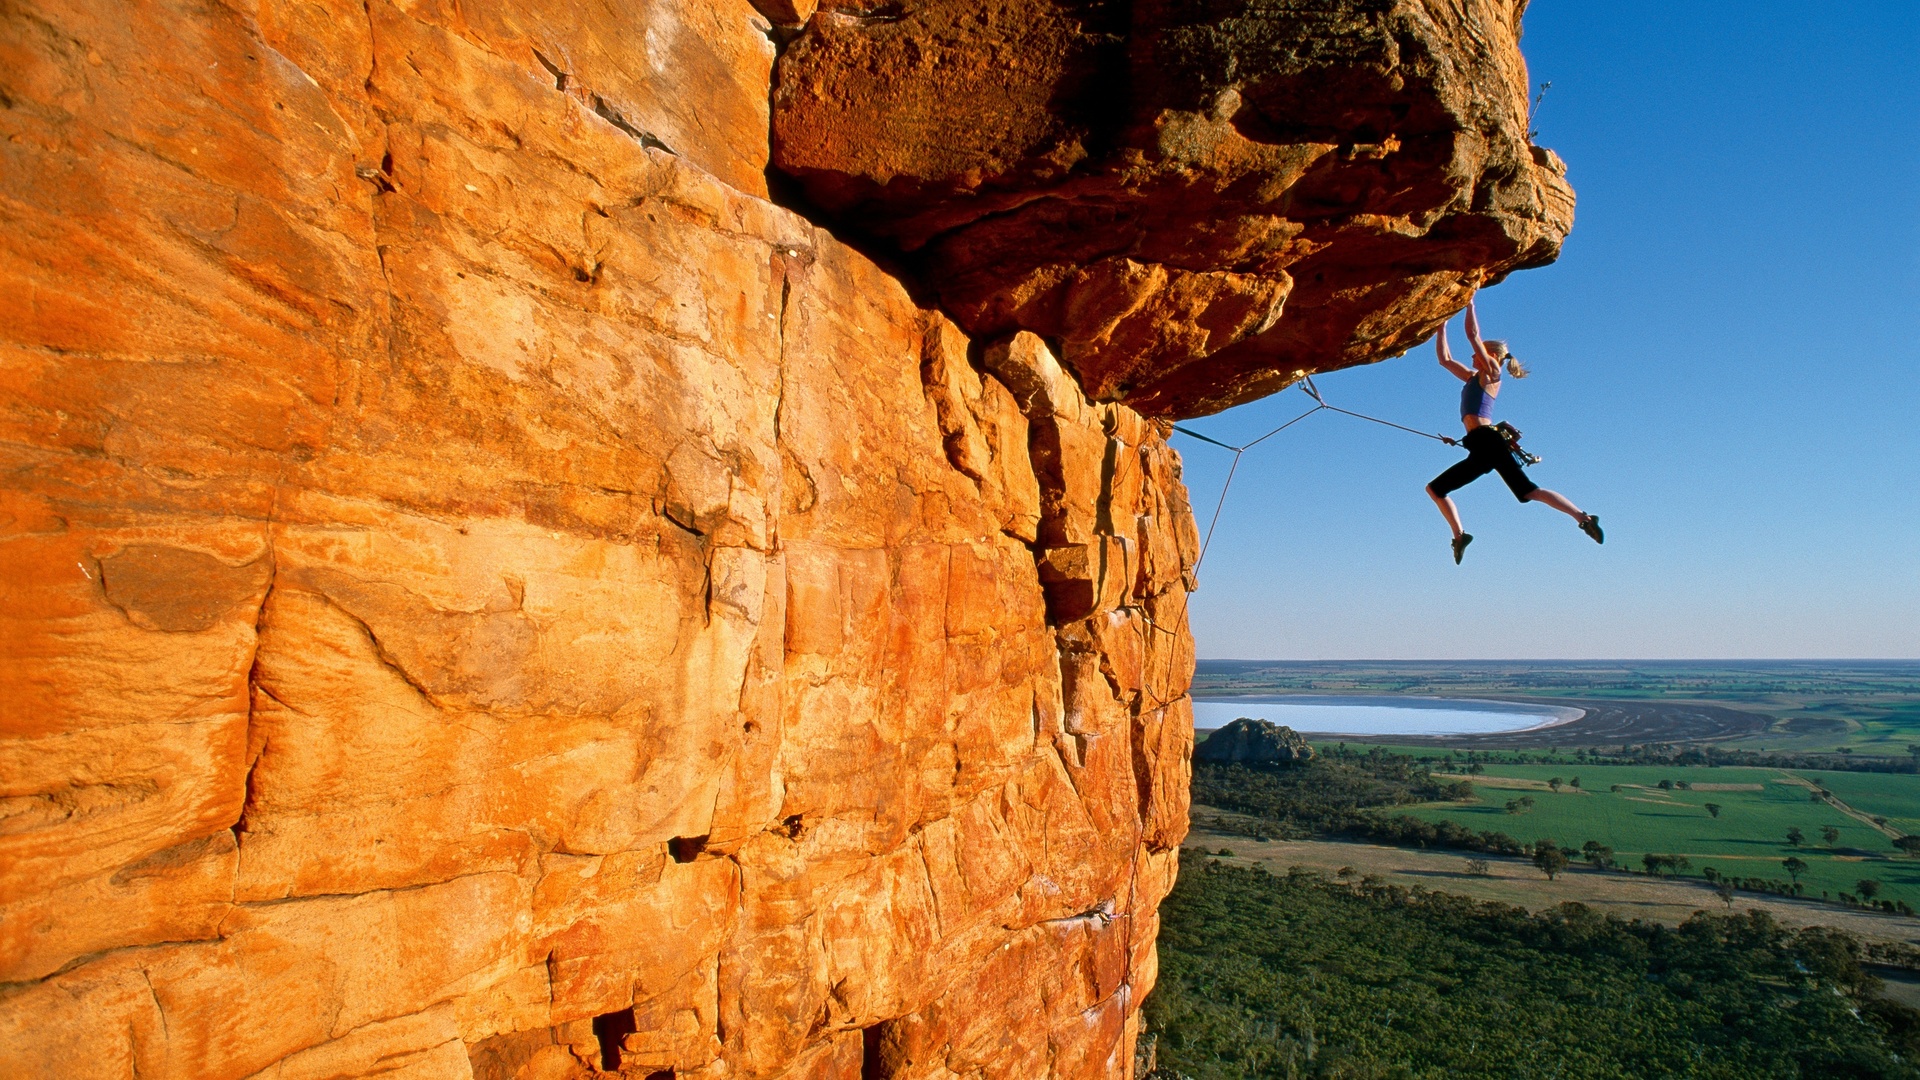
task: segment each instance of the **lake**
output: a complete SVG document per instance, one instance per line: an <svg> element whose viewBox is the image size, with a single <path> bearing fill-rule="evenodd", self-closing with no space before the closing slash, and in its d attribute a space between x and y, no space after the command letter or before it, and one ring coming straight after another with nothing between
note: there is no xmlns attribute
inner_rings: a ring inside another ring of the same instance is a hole
<svg viewBox="0 0 1920 1080"><path fill-rule="evenodd" d="M1327 696L1291 695L1194 700L1195 727L1202 730L1222 728L1241 716L1263 719L1312 735L1364 735L1368 736L1477 734L1521 730L1570 721L1583 715L1583 709L1468 699L1349 695Z"/></svg>

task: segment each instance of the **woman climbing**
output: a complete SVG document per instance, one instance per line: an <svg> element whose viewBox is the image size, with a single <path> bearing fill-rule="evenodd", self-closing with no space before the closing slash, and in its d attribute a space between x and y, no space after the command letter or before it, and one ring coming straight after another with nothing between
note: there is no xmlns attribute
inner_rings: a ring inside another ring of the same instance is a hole
<svg viewBox="0 0 1920 1080"><path fill-rule="evenodd" d="M1503 368L1515 378L1525 378L1528 372L1510 353L1504 341L1482 341L1474 307L1470 301L1466 317L1466 333L1473 350L1474 366L1471 370L1452 359L1447 342L1447 329L1444 324L1434 338L1440 365L1465 383L1461 397L1461 413L1466 432L1461 444L1470 456L1441 473L1426 488L1453 532L1452 552L1457 565L1473 536L1464 531L1450 493L1491 472L1498 472L1518 500L1543 503L1572 517L1584 533L1600 544L1604 539L1597 516L1584 513L1561 494L1537 486L1526 475L1506 437L1490 423L1494 402L1500 390Z"/></svg>

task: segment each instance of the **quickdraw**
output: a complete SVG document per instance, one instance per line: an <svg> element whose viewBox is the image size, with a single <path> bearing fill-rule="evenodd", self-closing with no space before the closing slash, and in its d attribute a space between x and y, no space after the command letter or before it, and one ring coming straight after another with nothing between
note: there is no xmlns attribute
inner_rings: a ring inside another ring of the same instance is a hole
<svg viewBox="0 0 1920 1080"><path fill-rule="evenodd" d="M1493 430L1501 436L1508 449L1523 466L1537 465L1543 459L1524 450L1520 443L1522 432L1507 422L1501 421L1492 425Z"/></svg>

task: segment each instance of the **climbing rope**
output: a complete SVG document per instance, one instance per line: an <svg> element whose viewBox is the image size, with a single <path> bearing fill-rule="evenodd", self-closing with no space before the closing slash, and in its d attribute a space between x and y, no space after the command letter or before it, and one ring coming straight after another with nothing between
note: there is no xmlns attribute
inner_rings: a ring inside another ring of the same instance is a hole
<svg viewBox="0 0 1920 1080"><path fill-rule="evenodd" d="M1313 407L1246 444L1238 446L1228 444L1178 425L1173 425L1174 431L1230 451L1235 454L1193 570L1196 574L1205 557L1242 455L1249 450L1319 411L1326 410L1365 420L1439 441L1448 445L1457 445L1457 440L1444 435L1430 433L1376 417L1331 405L1324 398L1310 378L1306 376L1298 386L1316 402Z"/></svg>
<svg viewBox="0 0 1920 1080"><path fill-rule="evenodd" d="M1315 402L1314 406L1248 443L1235 446L1174 424L1174 431L1232 452L1233 458L1200 550L1190 573L1196 574L1204 561L1241 459L1244 453L1307 418L1323 410L1336 412L1436 440L1448 445L1457 445L1457 440L1443 435L1429 433L1365 414L1334 406L1327 402L1308 376L1299 385ZM1124 985L1131 993L1132 967L1133 909L1138 903L1138 863L1144 836L1145 819L1136 816L1130 860L1127 910L1111 917L1128 919L1123 946L1128 960ZM1156 708L1164 708L1172 702L1159 700L1154 694L1151 655L1149 651L1143 657L1145 671L1141 689L1142 696ZM1151 637L1145 635L1146 630L1156 631L1178 639L1178 631L1162 626L1142 607L1143 651L1150 645ZM1181 611L1175 622L1176 626L1184 623L1190 601L1190 591L1181 592ZM1174 649L1167 649L1167 673L1170 678L1175 660Z"/></svg>
<svg viewBox="0 0 1920 1080"><path fill-rule="evenodd" d="M1174 431L1232 452L1234 456L1201 547L1191 571L1196 575L1206 556L1242 456L1247 451L1320 411L1332 411L1436 440L1447 445L1458 445L1458 440L1447 436L1423 431L1366 414L1334 406L1327 402L1308 376L1297 385L1316 403L1313 407L1249 442L1238 446L1226 443L1176 424ZM1161 625L1150 617L1146 617L1143 624L1154 631L1177 637L1179 632ZM1185 615L1186 605L1183 601L1181 616ZM1160 707L1168 703L1153 699Z"/></svg>
<svg viewBox="0 0 1920 1080"><path fill-rule="evenodd" d="M1237 447L1228 445L1175 425L1174 430L1230 450L1234 455L1226 480L1212 516L1206 536L1193 568L1196 573L1204 560L1240 460L1245 451L1329 406L1319 404L1297 416L1250 443Z"/></svg>

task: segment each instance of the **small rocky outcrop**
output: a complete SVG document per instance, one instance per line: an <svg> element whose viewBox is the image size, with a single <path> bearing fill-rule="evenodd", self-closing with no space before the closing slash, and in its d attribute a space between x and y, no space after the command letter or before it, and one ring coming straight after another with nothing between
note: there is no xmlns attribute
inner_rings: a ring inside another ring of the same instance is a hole
<svg viewBox="0 0 1920 1080"><path fill-rule="evenodd" d="M1297 764L1312 759L1316 753L1301 735L1288 726L1276 725L1267 720L1242 717L1214 733L1196 748L1194 760L1208 763L1258 765L1264 766Z"/></svg>

